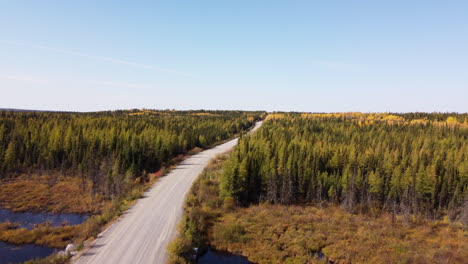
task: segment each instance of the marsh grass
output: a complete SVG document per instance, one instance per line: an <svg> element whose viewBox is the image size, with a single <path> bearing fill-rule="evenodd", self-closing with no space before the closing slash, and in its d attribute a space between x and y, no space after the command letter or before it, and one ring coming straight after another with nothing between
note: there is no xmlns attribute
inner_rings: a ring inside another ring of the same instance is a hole
<svg viewBox="0 0 468 264"><path fill-rule="evenodd" d="M354 215L334 206L319 208L308 206L288 206L264 204L247 208L239 208L235 211L226 213L217 221L211 231L210 242L217 249L240 253L256 263L311 263L319 261L314 254L320 251L331 263L464 263L468 258L468 235L459 224L442 221L435 222L421 219L415 219L408 223L401 216L392 221L391 215L383 214L377 217L360 214ZM242 234L235 230L243 230Z"/></svg>
<svg viewBox="0 0 468 264"><path fill-rule="evenodd" d="M91 196L91 182L87 180L84 184L79 178L68 177L42 176L36 175L32 176L22 175L12 179L0 181L0 207L16 212L26 212L24 211L37 212L68 213L89 214L98 213L105 200L97 196Z"/></svg>
<svg viewBox="0 0 468 264"><path fill-rule="evenodd" d="M38 258L24 262L24 264L65 264L69 263L70 257L68 256L59 256L56 254L54 254L45 258Z"/></svg>
<svg viewBox="0 0 468 264"><path fill-rule="evenodd" d="M73 226L53 227L48 223L36 225L33 229L29 230L25 228L18 228L18 225L11 223L0 223L0 240L11 243L16 244L33 244L42 245L55 248L60 248L64 247L76 236L80 229L80 226Z"/></svg>
<svg viewBox="0 0 468 264"><path fill-rule="evenodd" d="M255 263L332 263L465 263L468 258L468 233L462 224L449 222L447 217L438 221L433 221L417 216L407 217L380 212L371 211L365 214L352 214L333 204L322 204L322 207L292 205L292 206L264 204L255 205L246 208L240 207L231 199L223 199L219 192L219 182L223 163L228 155L222 155L213 160L196 181L187 197L186 204L177 239L172 242L168 248L170 255L169 263L190 263L193 247L205 248L209 245L219 250L245 256Z"/></svg>

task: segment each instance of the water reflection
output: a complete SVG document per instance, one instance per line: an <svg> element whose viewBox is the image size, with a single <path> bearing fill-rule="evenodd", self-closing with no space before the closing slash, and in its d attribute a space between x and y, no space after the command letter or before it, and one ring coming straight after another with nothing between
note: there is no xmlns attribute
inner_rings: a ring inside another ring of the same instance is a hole
<svg viewBox="0 0 468 264"><path fill-rule="evenodd" d="M0 222L7 222L7 221L20 224L20 227L31 229L37 224L48 222L50 222L52 226L60 226L65 223L69 225L75 225L80 224L85 221L88 217L87 215L77 214L62 214L44 213L18 212L13 212L9 210L3 209L0 208Z"/></svg>
<svg viewBox="0 0 468 264"><path fill-rule="evenodd" d="M48 256L53 253L56 249L51 248L43 246L29 245L31 244L21 245L16 245L3 242L0 241L0 264L15 263L20 263L36 258L43 258Z"/></svg>
<svg viewBox="0 0 468 264"><path fill-rule="evenodd" d="M215 251L210 248L205 254L199 257L197 263L200 264L252 264L245 257L234 255L227 253L226 253Z"/></svg>

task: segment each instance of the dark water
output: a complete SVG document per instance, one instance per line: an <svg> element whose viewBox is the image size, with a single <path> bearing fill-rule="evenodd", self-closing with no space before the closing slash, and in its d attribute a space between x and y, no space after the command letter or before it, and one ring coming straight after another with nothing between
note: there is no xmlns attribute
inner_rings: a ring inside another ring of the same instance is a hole
<svg viewBox="0 0 468 264"><path fill-rule="evenodd" d="M0 241L0 264L15 263L19 263L27 261L35 258L42 257L40 258L46 257L53 253L56 249L51 248L42 246L30 245L31 244L21 245L15 245L3 242Z"/></svg>
<svg viewBox="0 0 468 264"><path fill-rule="evenodd" d="M63 224L74 225L80 224L85 221L88 217L87 215L73 214L63 214L41 213L31 213L29 212L17 213L4 209L0 209L0 222L7 222L18 223L23 228L32 229L36 223L37 224L49 222L53 226L59 226ZM22 245L16 245L0 241L0 264L13 263L19 263L36 258L42 258L48 256L53 253L56 249L47 247L28 244Z"/></svg>
<svg viewBox="0 0 468 264"><path fill-rule="evenodd" d="M37 224L48 222L50 222L52 226L60 226L65 223L69 225L76 225L80 224L85 221L88 217L87 215L75 214L63 214L41 213L22 212L18 213L3 209L0 208L0 222L7 222L7 221L20 224L20 227L31 229Z"/></svg>
<svg viewBox="0 0 468 264"><path fill-rule="evenodd" d="M252 264L245 257L233 255L232 254L215 251L211 249L207 249L209 250L203 255L199 257L197 263L200 264Z"/></svg>

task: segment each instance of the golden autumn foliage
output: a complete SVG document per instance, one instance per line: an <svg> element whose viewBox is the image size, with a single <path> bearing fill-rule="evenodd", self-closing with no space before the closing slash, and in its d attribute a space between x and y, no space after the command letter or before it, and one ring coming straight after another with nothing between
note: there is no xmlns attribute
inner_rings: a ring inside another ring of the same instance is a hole
<svg viewBox="0 0 468 264"><path fill-rule="evenodd" d="M220 115L213 114L211 113L202 112L198 113L193 113L190 115L197 116L218 116Z"/></svg>
<svg viewBox="0 0 468 264"><path fill-rule="evenodd" d="M130 113L127 115L134 116L143 115L160 114L164 114L164 112L162 111L149 110L145 109L140 109L142 110L133 110L135 111Z"/></svg>
<svg viewBox="0 0 468 264"><path fill-rule="evenodd" d="M274 113L270 114L266 117L265 121L266 120L272 120L284 118L285 116L284 114Z"/></svg>
<svg viewBox="0 0 468 264"><path fill-rule="evenodd" d="M372 113L350 112L344 112L342 113L302 113L301 116L302 118L311 119L319 119L321 120L335 118L339 118L356 122L361 126L364 125L371 125L377 122L384 122L388 124L408 124L412 125L421 124L432 124L440 126L455 126L464 128L468 128L468 120L461 121L457 120L457 118L453 116L449 116L444 120L429 120L427 117L423 118L408 118L403 115L400 115L388 113Z"/></svg>

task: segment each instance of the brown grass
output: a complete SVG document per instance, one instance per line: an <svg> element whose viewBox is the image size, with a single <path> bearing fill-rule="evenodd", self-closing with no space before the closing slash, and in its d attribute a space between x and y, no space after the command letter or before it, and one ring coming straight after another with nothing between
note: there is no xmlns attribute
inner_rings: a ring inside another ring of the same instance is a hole
<svg viewBox="0 0 468 264"><path fill-rule="evenodd" d="M86 183L85 190L81 186L81 179L69 177L62 177L54 180L49 176L34 176L29 178L19 177L12 180L0 182L0 207L2 207L16 212L33 211L46 211L54 213L97 213L102 205L103 201L95 197L91 197L89 189L90 183Z"/></svg>
<svg viewBox="0 0 468 264"><path fill-rule="evenodd" d="M85 240L91 241L103 230L133 205L159 178L163 176L179 163L189 156L201 152L201 147L190 150L186 155L180 155L172 159L156 173L148 173L147 179L143 181L139 178L129 187L127 192L111 201L105 200L99 197L91 197L90 192L91 182L87 181L84 185L79 178L65 177L35 176L21 175L13 179L5 180L0 182L0 207L17 212L31 211L40 212L45 211L55 213L87 213L93 215L80 225L72 226L52 227L48 224L41 224L30 230L19 228L17 223L0 223L0 241L18 244L35 244L58 248L63 248L69 243L78 244L81 249ZM30 260L26 263L51 264L62 264L70 262L68 257L60 257L54 254L46 258Z"/></svg>
<svg viewBox="0 0 468 264"><path fill-rule="evenodd" d="M219 181L224 157L218 157L207 167L194 184L187 198L185 212L179 228L178 238L172 242L169 248L170 254L170 263L188 263L192 247L205 247L209 244L217 249L245 256L254 263L327 263L369 263L467 263L468 255L468 232L459 224L446 221L431 221L414 217L409 220L399 216L392 218L390 214L358 215L351 214L336 206L320 208L309 206L287 206L263 204L246 208L237 207L232 200L223 200L219 194ZM325 255L322 259L317 258L319 253Z"/></svg>
<svg viewBox="0 0 468 264"><path fill-rule="evenodd" d="M225 214L214 226L211 233L211 243L218 249L239 253L247 257L255 263L312 263L317 261L313 253L321 252L334 263L464 263L468 258L468 233L462 230L460 225L443 222L434 222L423 220L419 220L406 224L402 219L398 218L393 223L391 216L385 214L376 218L365 215L352 215L337 207L319 208L314 207L266 205L239 208L232 212Z"/></svg>
<svg viewBox="0 0 468 264"><path fill-rule="evenodd" d="M113 201L104 202L99 209L100 213L89 217L85 222L80 225L56 227L52 227L47 223L36 225L34 229L29 230L24 228L18 228L18 224L12 223L0 223L0 241L3 241L16 244L32 244L43 245L56 248L63 248L69 243L81 244L85 240L91 237L96 237L99 232L110 224L115 219L128 209L136 200L141 197L144 192L149 186L149 184L137 184L127 194Z"/></svg>
<svg viewBox="0 0 468 264"><path fill-rule="evenodd" d="M68 255L62 256L58 256L58 254L54 254L44 258L38 258L24 262L24 264L65 264L70 263L70 258Z"/></svg>
<svg viewBox="0 0 468 264"><path fill-rule="evenodd" d="M16 244L35 244L58 248L66 247L65 246L72 241L73 237L75 237L81 226L73 226L53 227L47 223L38 225L34 228L30 230L23 228L17 228L17 224L7 223L0 223L0 240L11 243Z"/></svg>

